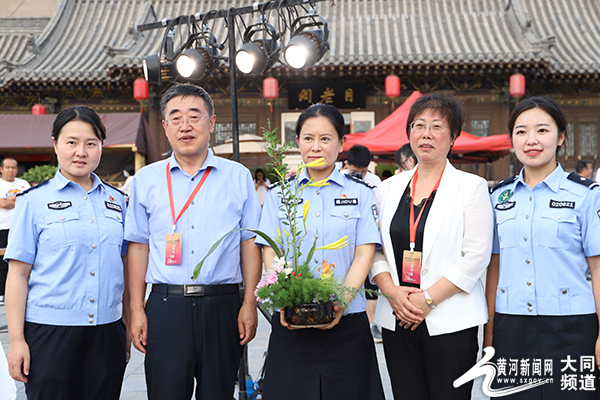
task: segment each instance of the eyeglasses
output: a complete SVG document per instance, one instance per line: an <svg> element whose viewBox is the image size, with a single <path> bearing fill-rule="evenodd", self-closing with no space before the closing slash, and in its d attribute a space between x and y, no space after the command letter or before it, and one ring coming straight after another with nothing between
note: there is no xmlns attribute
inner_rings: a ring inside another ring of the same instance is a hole
<svg viewBox="0 0 600 400"><path fill-rule="evenodd" d="M187 118L188 125L198 125L204 119L210 117L207 115L200 116L196 115L192 115ZM182 117L173 117L167 119L168 124L177 127L181 126L183 124L184 118Z"/></svg>
<svg viewBox="0 0 600 400"><path fill-rule="evenodd" d="M419 122L414 122L409 125L412 131L417 132L423 132L428 126L432 133L441 133L445 131L447 127L445 125L438 123L436 123L429 125Z"/></svg>

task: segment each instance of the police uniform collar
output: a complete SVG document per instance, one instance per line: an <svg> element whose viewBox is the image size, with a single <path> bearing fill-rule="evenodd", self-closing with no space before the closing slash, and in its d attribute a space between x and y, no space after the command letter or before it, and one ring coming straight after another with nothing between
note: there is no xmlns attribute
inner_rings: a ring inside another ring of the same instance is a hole
<svg viewBox="0 0 600 400"><path fill-rule="evenodd" d="M207 156L204 162L202 167L194 174L195 177L199 172L204 170L209 167L218 168L219 163L216 157L212 153L211 151L207 151ZM187 174L180 166L175 157L174 152L167 161L170 163L170 168L171 172L174 168L178 168L182 173Z"/></svg>
<svg viewBox="0 0 600 400"><path fill-rule="evenodd" d="M61 173L60 167L56 173L54 179L56 187L56 190L60 190L70 184L70 183L74 185L76 184L67 178ZM96 189L98 185L102 184L102 182L97 176L97 175L92 172L90 173L93 183L93 185L90 192Z"/></svg>
<svg viewBox="0 0 600 400"><path fill-rule="evenodd" d="M561 181L564 177L564 171L559 163L557 163L557 166L554 171L551 172L543 181L553 192L558 192ZM523 177L524 173L524 167L520 173L518 177L517 182L519 182L526 186L528 185L525 182Z"/></svg>
<svg viewBox="0 0 600 400"><path fill-rule="evenodd" d="M341 173L334 167L332 172L327 178L329 182L333 182L341 186L344 186L344 179L345 179ZM308 182L310 178L308 175L308 172L306 168L302 170L302 171L299 178L299 182L304 183Z"/></svg>

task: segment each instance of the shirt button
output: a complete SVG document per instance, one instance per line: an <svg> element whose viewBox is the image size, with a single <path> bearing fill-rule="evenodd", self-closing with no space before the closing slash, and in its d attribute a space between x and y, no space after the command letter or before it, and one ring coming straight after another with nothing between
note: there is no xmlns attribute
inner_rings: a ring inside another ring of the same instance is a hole
<svg viewBox="0 0 600 400"><path fill-rule="evenodd" d="M561 215L560 214L556 216L557 219L561 219Z"/></svg>
<svg viewBox="0 0 600 400"><path fill-rule="evenodd" d="M90 313L89 316L91 318L93 318L94 314L92 313Z"/></svg>
<svg viewBox="0 0 600 400"><path fill-rule="evenodd" d="M422 275L426 275L428 271L429 270L425 269L422 271Z"/></svg>
<svg viewBox="0 0 600 400"><path fill-rule="evenodd" d="M195 229L195 225L194 227L192 224L191 229Z"/></svg>
<svg viewBox="0 0 600 400"><path fill-rule="evenodd" d="M527 258L525 262L528 264L530 264L530 260L528 259Z"/></svg>
<svg viewBox="0 0 600 400"><path fill-rule="evenodd" d="M65 219L64 218L62 215L60 218L61 221Z"/></svg>
<svg viewBox="0 0 600 400"><path fill-rule="evenodd" d="M529 219L529 215L525 215L527 216L524 218Z"/></svg>
<svg viewBox="0 0 600 400"><path fill-rule="evenodd" d="M320 215L320 213L316 213L316 217L319 217Z"/></svg>
<svg viewBox="0 0 600 400"><path fill-rule="evenodd" d="M505 289L500 289L501 293L505 293Z"/></svg>
<svg viewBox="0 0 600 400"><path fill-rule="evenodd" d="M527 304L530 308L532 305L531 303L527 303Z"/></svg>
<svg viewBox="0 0 600 400"><path fill-rule="evenodd" d="M529 307L528 310L530 312L532 312L532 307Z"/></svg>
<svg viewBox="0 0 600 400"><path fill-rule="evenodd" d="M315 264L318 264L318 259L316 259L314 260Z"/></svg>
<svg viewBox="0 0 600 400"><path fill-rule="evenodd" d="M89 319L88 321L91 325L93 323L93 319Z"/></svg>
<svg viewBox="0 0 600 400"><path fill-rule="evenodd" d="M527 241L527 237L524 237L524 241Z"/></svg>
<svg viewBox="0 0 600 400"><path fill-rule="evenodd" d="M194 181L194 177L193 178L192 176L191 181Z"/></svg>
<svg viewBox="0 0 600 400"><path fill-rule="evenodd" d="M93 221L93 219L89 219L89 223L92 223Z"/></svg>
<svg viewBox="0 0 600 400"><path fill-rule="evenodd" d="M195 254L195 251L193 250L191 250L191 254Z"/></svg>
<svg viewBox="0 0 600 400"><path fill-rule="evenodd" d="M498 220L501 221L503 220L503 217L499 217Z"/></svg>
<svg viewBox="0 0 600 400"><path fill-rule="evenodd" d="M530 195L529 200L532 201L532 196L531 197Z"/></svg>
<svg viewBox="0 0 600 400"><path fill-rule="evenodd" d="M90 303L94 303L95 300L92 298L91 300L90 298Z"/></svg>
<svg viewBox="0 0 600 400"><path fill-rule="evenodd" d="M346 218L348 218L348 213L345 213L344 216Z"/></svg>
<svg viewBox="0 0 600 400"><path fill-rule="evenodd" d="M562 292L563 294L567 294L567 290L565 289L563 289Z"/></svg>
<svg viewBox="0 0 600 400"><path fill-rule="evenodd" d="M530 286L531 286L531 281L527 281L527 285Z"/></svg>
<svg viewBox="0 0 600 400"><path fill-rule="evenodd" d="M91 247L94 249L97 247L96 244L92 244Z"/></svg>
<svg viewBox="0 0 600 400"><path fill-rule="evenodd" d="M316 193L318 196L320 194L320 190L317 190Z"/></svg>
<svg viewBox="0 0 600 400"><path fill-rule="evenodd" d="M91 271L90 274L91 276L95 276L95 272L93 271Z"/></svg>
<svg viewBox="0 0 600 400"><path fill-rule="evenodd" d="M192 201L191 205L195 205L195 203L196 202Z"/></svg>
<svg viewBox="0 0 600 400"><path fill-rule="evenodd" d="M87 200L88 197L87 196L83 196L83 199L86 200Z"/></svg>

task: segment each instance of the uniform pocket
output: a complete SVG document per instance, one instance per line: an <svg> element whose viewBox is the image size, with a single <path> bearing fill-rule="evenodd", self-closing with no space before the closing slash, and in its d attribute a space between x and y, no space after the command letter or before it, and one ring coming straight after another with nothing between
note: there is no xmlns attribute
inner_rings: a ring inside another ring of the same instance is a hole
<svg viewBox="0 0 600 400"><path fill-rule="evenodd" d="M573 211L565 209L550 209L542 212L540 222L540 245L552 248L561 248L566 247L573 238L580 236L580 230L577 221L577 216Z"/></svg>
<svg viewBox="0 0 600 400"><path fill-rule="evenodd" d="M353 245L356 241L356 227L361 216L359 206L335 206L330 209L330 215L332 218L332 227L339 228L337 227L342 227L343 231L340 236L340 238L345 235L348 235L349 244Z"/></svg>
<svg viewBox="0 0 600 400"><path fill-rule="evenodd" d="M59 247L66 246L79 243L80 234L79 229L79 213L74 209L69 208L62 210L54 210L45 217L45 224L40 233L40 243L50 242Z"/></svg>
<svg viewBox="0 0 600 400"><path fill-rule="evenodd" d="M518 212L515 208L510 210L497 212L497 216L496 221L500 248L505 248L512 247L516 246L516 219Z"/></svg>
<svg viewBox="0 0 600 400"><path fill-rule="evenodd" d="M123 224L122 213L112 210L103 210L104 217L104 221L106 228L108 231L108 244L122 245L124 237L124 229Z"/></svg>

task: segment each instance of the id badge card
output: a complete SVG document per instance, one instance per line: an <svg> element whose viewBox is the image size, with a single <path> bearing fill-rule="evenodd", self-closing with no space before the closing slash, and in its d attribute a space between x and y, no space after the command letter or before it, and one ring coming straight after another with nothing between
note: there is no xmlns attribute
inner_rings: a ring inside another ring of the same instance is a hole
<svg viewBox="0 0 600 400"><path fill-rule="evenodd" d="M165 265L179 265L181 262L181 233L176 233L172 234L166 234L166 256Z"/></svg>
<svg viewBox="0 0 600 400"><path fill-rule="evenodd" d="M402 278L402 282L416 284L420 285L421 265L422 253L415 251L411 253L408 249L403 252Z"/></svg>

